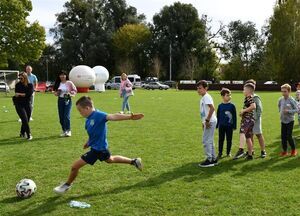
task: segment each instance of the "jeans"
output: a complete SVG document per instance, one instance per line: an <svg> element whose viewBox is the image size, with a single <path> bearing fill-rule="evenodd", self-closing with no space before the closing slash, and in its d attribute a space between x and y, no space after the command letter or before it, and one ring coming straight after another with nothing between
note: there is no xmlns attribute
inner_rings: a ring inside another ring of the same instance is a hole
<svg viewBox="0 0 300 216"><path fill-rule="evenodd" d="M125 109L126 108L129 112L130 110L130 106L128 100L129 100L129 96L126 96L126 90L123 90L122 93L123 101L122 106L122 110L124 113Z"/></svg>
<svg viewBox="0 0 300 216"><path fill-rule="evenodd" d="M219 155L222 155L223 151L223 146L225 138L225 134L226 135L227 145L227 152L226 150L227 155L230 154L232 145L233 128L231 127L225 126L221 126L220 124L219 129Z"/></svg>
<svg viewBox="0 0 300 216"><path fill-rule="evenodd" d="M21 135L25 135L25 132L28 138L30 134L29 120L31 116L31 105L29 104L25 104L27 105L15 105L16 111L22 122L20 133Z"/></svg>
<svg viewBox="0 0 300 216"><path fill-rule="evenodd" d="M202 140L206 156L209 161L211 161L216 159L216 156L214 146L214 133L216 126L216 122L211 122L211 126L210 128L206 128L204 127L203 135L203 139Z"/></svg>
<svg viewBox="0 0 300 216"><path fill-rule="evenodd" d="M33 92L32 96L30 98L31 114L30 116L32 116L34 107L34 102L35 92Z"/></svg>
<svg viewBox="0 0 300 216"><path fill-rule="evenodd" d="M63 98L59 97L58 100L58 106L59 118L62 129L62 131L64 131L65 132L70 130L70 116L72 104L72 99L66 100Z"/></svg>
<svg viewBox="0 0 300 216"><path fill-rule="evenodd" d="M282 147L283 151L286 152L288 147L287 144L288 141L290 145L292 150L295 150L295 145L294 140L292 136L293 129L294 123L294 121L291 122L287 124L283 123L281 123L281 131Z"/></svg>

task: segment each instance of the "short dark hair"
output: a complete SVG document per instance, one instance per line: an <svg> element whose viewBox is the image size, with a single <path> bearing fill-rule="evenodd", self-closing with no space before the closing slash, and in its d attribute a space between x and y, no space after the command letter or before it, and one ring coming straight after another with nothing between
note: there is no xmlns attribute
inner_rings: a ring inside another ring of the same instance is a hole
<svg viewBox="0 0 300 216"><path fill-rule="evenodd" d="M255 85L252 83L246 83L244 86L244 87L249 88L253 91L255 90Z"/></svg>
<svg viewBox="0 0 300 216"><path fill-rule="evenodd" d="M197 82L196 86L198 87L201 86L204 88L208 88L208 82L205 80L199 80L201 81Z"/></svg>
<svg viewBox="0 0 300 216"><path fill-rule="evenodd" d="M225 96L227 94L231 94L231 91L227 88L222 88L221 93L220 91L221 96Z"/></svg>
<svg viewBox="0 0 300 216"><path fill-rule="evenodd" d="M93 107L93 103L92 99L88 96L83 96L76 101L76 106L79 106L84 108L87 107L91 107L91 108Z"/></svg>

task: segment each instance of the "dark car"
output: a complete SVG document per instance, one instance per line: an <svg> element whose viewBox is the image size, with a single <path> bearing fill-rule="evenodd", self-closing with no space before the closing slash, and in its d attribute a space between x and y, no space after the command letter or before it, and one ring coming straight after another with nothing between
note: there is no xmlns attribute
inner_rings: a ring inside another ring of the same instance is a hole
<svg viewBox="0 0 300 216"><path fill-rule="evenodd" d="M168 87L172 88L176 87L176 83L178 82L170 80L169 81L165 81L164 84L170 86Z"/></svg>

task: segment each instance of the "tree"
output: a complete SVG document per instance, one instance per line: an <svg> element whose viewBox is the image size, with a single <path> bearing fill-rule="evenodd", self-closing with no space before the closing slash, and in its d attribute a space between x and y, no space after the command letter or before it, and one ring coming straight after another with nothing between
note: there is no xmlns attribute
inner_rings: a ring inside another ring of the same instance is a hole
<svg viewBox="0 0 300 216"><path fill-rule="evenodd" d="M152 57L157 55L161 60L164 71L169 71L169 52L171 46L172 56L172 76L176 79L186 72L182 72L186 56L193 54L197 59L200 66L204 65L208 58L212 56L211 46L208 41L206 27L204 21L199 19L197 9L190 4L184 4L177 2L170 6L166 6L157 14L153 18L153 26L151 26L151 30L153 37ZM206 79L212 78L212 75L215 68L207 68L206 77L200 77Z"/></svg>
<svg viewBox="0 0 300 216"><path fill-rule="evenodd" d="M255 69L254 61L255 57L257 61L257 55L260 54L261 44L262 42L259 35L254 23L250 22L250 21L243 23L239 20L238 21L234 21L229 24L226 29L222 30L221 32L224 42L221 50L224 54L225 60L229 61L229 66L233 66L233 68L225 70L231 74L235 74L238 76L229 77L226 75L227 78L232 79L247 79L251 77L254 78L257 71L251 71L251 66ZM238 71L231 71L236 70Z"/></svg>
<svg viewBox="0 0 300 216"><path fill-rule="evenodd" d="M64 4L65 11L57 15L57 21L55 27L50 31L54 34L56 47L61 50L63 60L69 69L74 65L83 64L91 66L100 65L105 65L111 72L114 68L114 59L112 53L112 35L118 28L126 23L130 22L134 23L143 21L143 16L138 16L135 8L127 6L125 0L72 0Z"/></svg>
<svg viewBox="0 0 300 216"><path fill-rule="evenodd" d="M43 27L38 24L38 22L30 23L25 19L29 16L29 14L32 9L32 5L30 0L0 0L0 48L1 52L0 57L0 67L7 68L8 66L8 62L11 61L15 62L18 64L24 64L29 61L36 60L40 57L45 46L45 31Z"/></svg>
<svg viewBox="0 0 300 216"><path fill-rule="evenodd" d="M275 71L275 77L278 81L287 82L293 80L300 80L300 13L300 2L295 0L289 0L287 1L282 1L274 10L274 16L270 19L269 40L267 44L264 68Z"/></svg>
<svg viewBox="0 0 300 216"><path fill-rule="evenodd" d="M146 74L147 62L147 44L149 43L151 35L149 28L143 24L126 24L117 31L113 36L112 40L114 48L114 52L119 66L124 62L132 62L133 68L129 68L132 69L137 73L142 76ZM131 73L134 71L123 71L126 69L124 68L120 70L126 73ZM144 62L144 65L139 63Z"/></svg>

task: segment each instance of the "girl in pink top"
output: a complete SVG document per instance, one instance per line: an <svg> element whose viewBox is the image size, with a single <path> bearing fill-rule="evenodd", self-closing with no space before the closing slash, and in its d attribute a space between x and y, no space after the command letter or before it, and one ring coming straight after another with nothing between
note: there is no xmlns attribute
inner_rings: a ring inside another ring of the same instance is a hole
<svg viewBox="0 0 300 216"><path fill-rule="evenodd" d="M71 98L76 95L77 91L77 90L75 86L72 81L70 81L66 72L63 71L58 74L54 86L54 93L58 98L58 108L59 118L62 129L62 131L61 136L66 137L70 137L71 135L70 120L70 115L72 106L72 102Z"/></svg>
<svg viewBox="0 0 300 216"><path fill-rule="evenodd" d="M129 101L128 103L129 97L134 95L133 92L133 88L132 90L133 85L132 84L125 73L122 73L121 78L120 93L120 97L123 98L122 109L121 114L124 114L125 110L125 108L127 109L128 113L131 113L130 108Z"/></svg>

